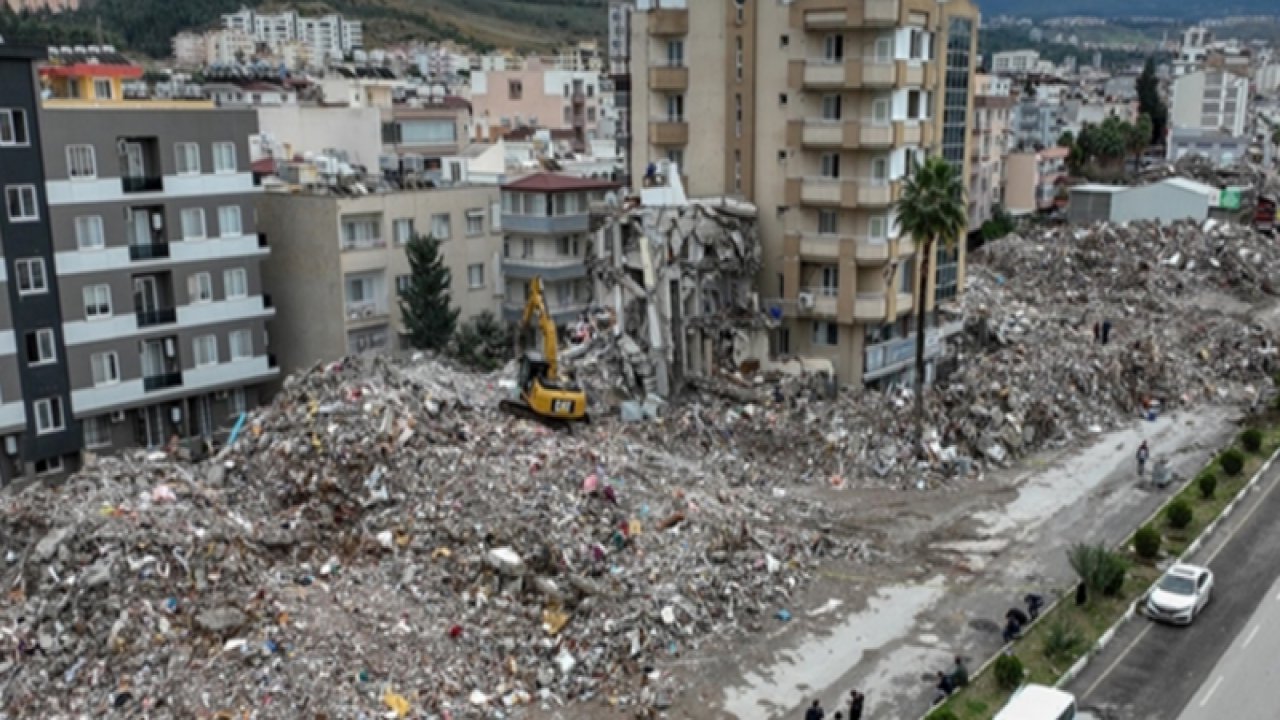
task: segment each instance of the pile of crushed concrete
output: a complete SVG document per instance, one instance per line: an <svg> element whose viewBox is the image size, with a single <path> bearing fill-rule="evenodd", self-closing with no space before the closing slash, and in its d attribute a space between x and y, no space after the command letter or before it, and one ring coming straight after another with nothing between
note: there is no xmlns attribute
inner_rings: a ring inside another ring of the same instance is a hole
<svg viewBox="0 0 1280 720"><path fill-rule="evenodd" d="M60 488L34 488L2 500L5 598L0 623L19 650L0 659L0 710L12 717L372 717L386 713L427 717L494 716L533 704L548 707L593 700L641 711L664 707L672 689L664 662L717 638L756 632L781 622L775 616L823 558L856 558L860 544L837 529L828 509L796 499L778 508L770 495L737 486L721 467L681 457L605 421L567 435L497 413L490 403L500 391L494 378L461 374L432 362L408 364L361 359L321 367L292 379L273 405L249 417L242 434L216 457L199 464L171 463L161 454L99 459Z"/></svg>

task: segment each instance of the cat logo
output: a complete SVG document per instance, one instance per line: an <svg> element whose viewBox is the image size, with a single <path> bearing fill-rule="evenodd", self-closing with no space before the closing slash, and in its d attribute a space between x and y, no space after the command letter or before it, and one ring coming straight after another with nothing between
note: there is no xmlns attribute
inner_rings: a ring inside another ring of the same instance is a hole
<svg viewBox="0 0 1280 720"><path fill-rule="evenodd" d="M570 414L573 412L574 404L572 400L566 400L562 399L553 401L552 408L553 413L558 414Z"/></svg>

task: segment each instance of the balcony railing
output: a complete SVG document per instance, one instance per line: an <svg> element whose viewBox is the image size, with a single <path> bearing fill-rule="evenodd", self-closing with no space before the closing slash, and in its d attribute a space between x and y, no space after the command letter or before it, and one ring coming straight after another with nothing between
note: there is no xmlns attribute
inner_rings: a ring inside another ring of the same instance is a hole
<svg viewBox="0 0 1280 720"><path fill-rule="evenodd" d="M162 259L170 257L169 243L164 242L159 243L139 244L130 245L130 260L139 261L157 259Z"/></svg>
<svg viewBox="0 0 1280 720"><path fill-rule="evenodd" d="M175 308L160 308L151 310L140 310L136 311L137 324L140 328L166 324L171 324L177 321Z"/></svg>
<svg viewBox="0 0 1280 720"><path fill-rule="evenodd" d="M144 391L151 392L181 386L183 383L183 376L181 371L176 371L162 374L146 376L143 378L144 386Z"/></svg>
<svg viewBox="0 0 1280 720"><path fill-rule="evenodd" d="M389 314L387 308L376 301L366 301L362 302L348 302L346 305L346 312L349 320L354 321L383 317Z"/></svg>
<svg viewBox="0 0 1280 720"><path fill-rule="evenodd" d="M342 250L360 250L386 248L386 244L385 240L381 238L372 238L356 239L344 238L342 244Z"/></svg>
<svg viewBox="0 0 1280 720"><path fill-rule="evenodd" d="M124 193L158 192L163 191L163 178L160 176L140 176L129 177L121 177L122 189Z"/></svg>

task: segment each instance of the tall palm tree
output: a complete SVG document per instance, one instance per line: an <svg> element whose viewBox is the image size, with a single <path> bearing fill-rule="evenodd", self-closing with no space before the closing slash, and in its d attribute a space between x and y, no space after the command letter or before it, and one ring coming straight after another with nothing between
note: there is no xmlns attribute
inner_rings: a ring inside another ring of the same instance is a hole
<svg viewBox="0 0 1280 720"><path fill-rule="evenodd" d="M949 162L934 155L915 168L914 175L906 181L896 208L900 229L915 239L919 264L919 277L916 283L915 303L917 312L916 330L915 403L917 434L922 438L924 415L925 348L926 296L930 274L930 260L934 255L938 240L950 251L967 227L964 184L960 175Z"/></svg>

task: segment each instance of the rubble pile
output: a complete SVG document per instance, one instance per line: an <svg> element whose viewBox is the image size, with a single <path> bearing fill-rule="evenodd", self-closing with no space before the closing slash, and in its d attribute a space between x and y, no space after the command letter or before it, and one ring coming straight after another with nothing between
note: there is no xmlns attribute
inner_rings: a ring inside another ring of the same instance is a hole
<svg viewBox="0 0 1280 720"><path fill-rule="evenodd" d="M194 717L492 717L530 703L548 706L594 699L640 710L664 707L675 681L663 664L713 638L759 630L773 619L822 558L851 556L857 544L836 530L828 509L796 498L777 508L769 494L738 487L727 466L682 458L609 420L566 435L494 411L495 377L456 374L432 362L403 366L380 358L326 365L290 380L273 405L250 415L239 438L203 464L171 463L163 453L98 459L59 488L34 488L0 500L6 601L0 607L0 626L14 651L0 658L0 711L14 717L111 716Z"/></svg>

